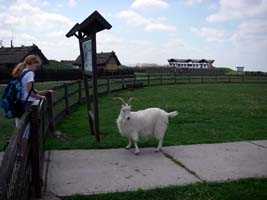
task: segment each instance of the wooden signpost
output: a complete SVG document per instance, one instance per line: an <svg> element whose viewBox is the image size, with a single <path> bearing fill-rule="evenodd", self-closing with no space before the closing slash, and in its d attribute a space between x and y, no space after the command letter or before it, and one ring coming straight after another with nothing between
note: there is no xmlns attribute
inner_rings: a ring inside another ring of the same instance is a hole
<svg viewBox="0 0 267 200"><path fill-rule="evenodd" d="M96 33L106 29L111 29L112 26L108 23L98 11L95 11L87 18L80 24L78 23L73 26L73 27L66 35L67 38L74 36L78 38L79 42L81 61L81 68L83 75L84 84L86 96L87 107L87 111L88 115L89 125L91 129L91 133L96 137L97 141L100 141L99 118L98 102L97 81L97 67L96 54L97 56L96 47ZM92 80L92 88L93 90L91 95L89 85L88 80Z"/></svg>

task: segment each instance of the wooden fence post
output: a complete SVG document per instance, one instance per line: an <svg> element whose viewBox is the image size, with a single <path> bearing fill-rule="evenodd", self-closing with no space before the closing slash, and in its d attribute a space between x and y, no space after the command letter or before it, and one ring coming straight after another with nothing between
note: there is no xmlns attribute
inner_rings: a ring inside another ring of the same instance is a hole
<svg viewBox="0 0 267 200"><path fill-rule="evenodd" d="M160 76L160 84L163 85L163 73L161 73Z"/></svg>
<svg viewBox="0 0 267 200"><path fill-rule="evenodd" d="M107 79L107 93L110 94L110 87L111 89L110 84L110 77L107 77L106 81Z"/></svg>
<svg viewBox="0 0 267 200"><path fill-rule="evenodd" d="M68 115L69 115L69 106L68 91L68 86L65 82L64 84L64 92L65 106L65 114Z"/></svg>
<svg viewBox="0 0 267 200"><path fill-rule="evenodd" d="M231 83L231 75L229 75L228 78L228 82Z"/></svg>
<svg viewBox="0 0 267 200"><path fill-rule="evenodd" d="M53 134L55 131L55 125L54 108L54 95L55 95L54 91L45 91L41 92L41 95L44 95L46 98L46 109L43 114L47 114L48 124L48 126L49 134ZM43 108L41 109L44 109L44 105Z"/></svg>
<svg viewBox="0 0 267 200"><path fill-rule="evenodd" d="M49 130L51 134L52 132L52 135L55 131L55 124L54 109L54 94L53 92L49 92L47 96L47 100L48 112L48 116Z"/></svg>
<svg viewBox="0 0 267 200"><path fill-rule="evenodd" d="M203 76L202 74L201 76L201 83L203 84L204 83Z"/></svg>
<svg viewBox="0 0 267 200"><path fill-rule="evenodd" d="M133 90L136 86L136 75L134 75L133 84Z"/></svg>
<svg viewBox="0 0 267 200"><path fill-rule="evenodd" d="M122 85L122 89L126 88L125 87L125 81L124 76L122 76L121 81Z"/></svg>
<svg viewBox="0 0 267 200"><path fill-rule="evenodd" d="M246 82L245 81L245 77L246 76L242 75L242 83Z"/></svg>
<svg viewBox="0 0 267 200"><path fill-rule="evenodd" d="M174 82L176 85L177 81L177 73L174 73Z"/></svg>
<svg viewBox="0 0 267 200"><path fill-rule="evenodd" d="M30 124L31 138L30 136L31 142L31 149L30 147L31 155L32 174L32 178L34 189L35 197L37 198L41 198L41 189L42 177L40 167L41 167L40 158L40 138L39 125L40 127L39 117L38 106L33 105L31 108L30 120Z"/></svg>
<svg viewBox="0 0 267 200"><path fill-rule="evenodd" d="M78 84L78 103L81 104L82 102L82 81L79 81Z"/></svg>
<svg viewBox="0 0 267 200"><path fill-rule="evenodd" d="M147 81L149 88L150 86L150 74L147 74Z"/></svg>

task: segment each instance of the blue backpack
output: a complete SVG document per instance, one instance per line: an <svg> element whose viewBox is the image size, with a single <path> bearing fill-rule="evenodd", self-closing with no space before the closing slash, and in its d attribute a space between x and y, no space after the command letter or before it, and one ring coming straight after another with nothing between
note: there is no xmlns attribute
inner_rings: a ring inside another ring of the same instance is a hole
<svg viewBox="0 0 267 200"><path fill-rule="evenodd" d="M4 111L4 116L9 119L17 117L20 118L23 114L25 111L25 105L27 102L30 95L31 91L29 93L26 99L26 102L22 102L21 100L22 92L22 85L21 81L24 76L29 72L32 70L27 70L23 72L19 78L15 78L10 81L6 87L4 91L4 93L2 97L2 100L0 100L0 106Z"/></svg>

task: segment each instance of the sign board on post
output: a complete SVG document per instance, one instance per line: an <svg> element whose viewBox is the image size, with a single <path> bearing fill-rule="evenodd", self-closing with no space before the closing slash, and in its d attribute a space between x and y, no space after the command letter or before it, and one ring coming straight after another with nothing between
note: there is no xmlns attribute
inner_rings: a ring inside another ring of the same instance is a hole
<svg viewBox="0 0 267 200"><path fill-rule="evenodd" d="M84 64L84 68L85 72L92 72L93 68L92 59L92 40L90 39L86 40L82 43L83 50Z"/></svg>
<svg viewBox="0 0 267 200"><path fill-rule="evenodd" d="M66 37L76 36L79 40L80 51L81 61L81 68L83 73L83 77L86 95L88 119L92 134L94 134L97 140L100 141L99 124L98 103L97 82L97 78L96 45L96 33L106 29L110 29L112 26L96 11L87 18L80 24L79 23L75 24L73 28L66 34ZM88 79L92 77L92 82L93 92L90 96L89 88Z"/></svg>

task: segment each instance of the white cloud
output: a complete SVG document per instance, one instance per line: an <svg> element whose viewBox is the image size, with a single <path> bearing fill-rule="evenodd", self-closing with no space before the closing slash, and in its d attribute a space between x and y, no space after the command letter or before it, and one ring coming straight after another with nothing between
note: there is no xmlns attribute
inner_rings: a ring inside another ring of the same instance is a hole
<svg viewBox="0 0 267 200"><path fill-rule="evenodd" d="M243 65L247 67L247 70L260 70L267 71L266 67L267 59L266 53L267 51L267 0L220 0L218 7L217 12L207 17L207 21L212 22L227 22L235 20L238 22L237 27L229 33L227 33L227 40L232 47L225 48L224 51L227 51L227 54L221 54L221 52L217 52L218 57L222 63L232 63L232 65Z"/></svg>
<svg viewBox="0 0 267 200"><path fill-rule="evenodd" d="M201 49L208 54L213 56L216 60L217 66L229 66L242 65L246 67L246 70L260 70L267 71L266 65L267 61L267 22L263 19L254 19L252 20L246 20L240 23L235 30L229 31L207 27L198 28L192 27L191 31L196 34L203 38L210 43L203 48Z"/></svg>
<svg viewBox="0 0 267 200"><path fill-rule="evenodd" d="M98 51L115 51L117 55L122 63L123 64L135 64L138 62L147 62L158 61L162 60L161 56L163 56L157 54L158 50L155 44L152 43L152 42L139 39L129 41L128 39L124 38L120 35L115 34L109 31L104 31L102 32L101 32L97 35Z"/></svg>
<svg viewBox="0 0 267 200"><path fill-rule="evenodd" d="M59 3L55 5L57 6L55 7L62 8L63 6L63 4Z"/></svg>
<svg viewBox="0 0 267 200"><path fill-rule="evenodd" d="M146 40L139 39L131 40L124 38L120 35L115 34L109 31L102 31L97 36L98 47L98 51L115 51L123 65L125 64L148 63L167 64L167 59L174 57L175 58L189 58L187 57L196 58L209 58L204 50L191 47L187 44L180 38L176 36L172 37L166 37L164 41L160 43L156 42L156 43Z"/></svg>
<svg viewBox="0 0 267 200"><path fill-rule="evenodd" d="M148 31L155 31L170 32L174 32L176 31L176 27L171 25L167 25L157 22L151 22L149 23L145 26L145 30Z"/></svg>
<svg viewBox="0 0 267 200"><path fill-rule="evenodd" d="M233 38L233 39L242 40L248 40L258 38L260 39L267 38L267 25L266 21L262 20L249 20L251 21L246 21L240 24L238 27L237 31L234 33Z"/></svg>
<svg viewBox="0 0 267 200"><path fill-rule="evenodd" d="M176 31L176 27L172 25L167 25L167 24L162 22L162 19L152 19L146 18L140 14L134 11L130 10L124 10L126 11L121 11L118 15L119 18L125 20L128 25L136 27L143 27L145 31L155 31L170 32L174 32Z"/></svg>
<svg viewBox="0 0 267 200"><path fill-rule="evenodd" d="M266 57L267 47L267 24L265 20L250 20L244 22L239 25L237 29L233 34L231 38L231 40L234 44L237 47L243 51L250 52L265 52L266 55L263 57Z"/></svg>
<svg viewBox="0 0 267 200"><path fill-rule="evenodd" d="M26 29L30 29L37 30L33 28L40 28L44 30L49 31L55 28L59 29L64 27L73 25L73 21L68 18L62 15L54 13L47 12L43 10L39 7L30 5L30 4L25 3L21 5L16 3L12 5L11 5L7 11L6 10L3 22L3 23L14 27L18 27L18 29L22 28Z"/></svg>
<svg viewBox="0 0 267 200"><path fill-rule="evenodd" d="M134 0L134 1L131 6L132 8L137 9L164 9L169 7L169 5L167 1L165 0Z"/></svg>
<svg viewBox="0 0 267 200"><path fill-rule="evenodd" d="M220 42L224 41L227 37L228 34L223 30L215 29L216 28L204 27L199 28L193 27L190 28L191 32L192 32L199 36L204 38L206 41L211 42Z"/></svg>
<svg viewBox="0 0 267 200"><path fill-rule="evenodd" d="M7 9L6 8L6 6L1 4L0 5L0 11Z"/></svg>
<svg viewBox="0 0 267 200"><path fill-rule="evenodd" d="M77 1L75 0L68 0L68 6L71 7L75 7L77 3Z"/></svg>
<svg viewBox="0 0 267 200"><path fill-rule="evenodd" d="M49 2L45 0L45 1L42 2L42 5L45 6L49 6L50 4L50 2Z"/></svg>
<svg viewBox="0 0 267 200"><path fill-rule="evenodd" d="M191 5L199 4L203 3L205 0L184 0L186 5L193 6Z"/></svg>
<svg viewBox="0 0 267 200"><path fill-rule="evenodd" d="M126 23L133 26L145 26L148 22L149 24L149 20L141 15L134 11L129 10L126 10L119 12L118 17L122 19L126 20Z"/></svg>
<svg viewBox="0 0 267 200"><path fill-rule="evenodd" d="M219 5L219 10L215 13L207 17L207 21L212 22L222 22L231 20L235 20L253 17L263 16L267 17L267 0L231 0L233 1L227 0L220 0Z"/></svg>
<svg viewBox="0 0 267 200"><path fill-rule="evenodd" d="M44 53L49 59L58 59L65 58L70 59L75 57L78 51L78 42L74 38L70 39L66 39L65 35L69 30L75 23L70 19L60 14L48 12L42 8L42 4L37 0L30 1L22 0L17 0L12 3L0 16L0 40L4 40L4 44L7 45L12 38L13 34L14 44L18 46L23 45L30 45L34 43L38 45Z"/></svg>

